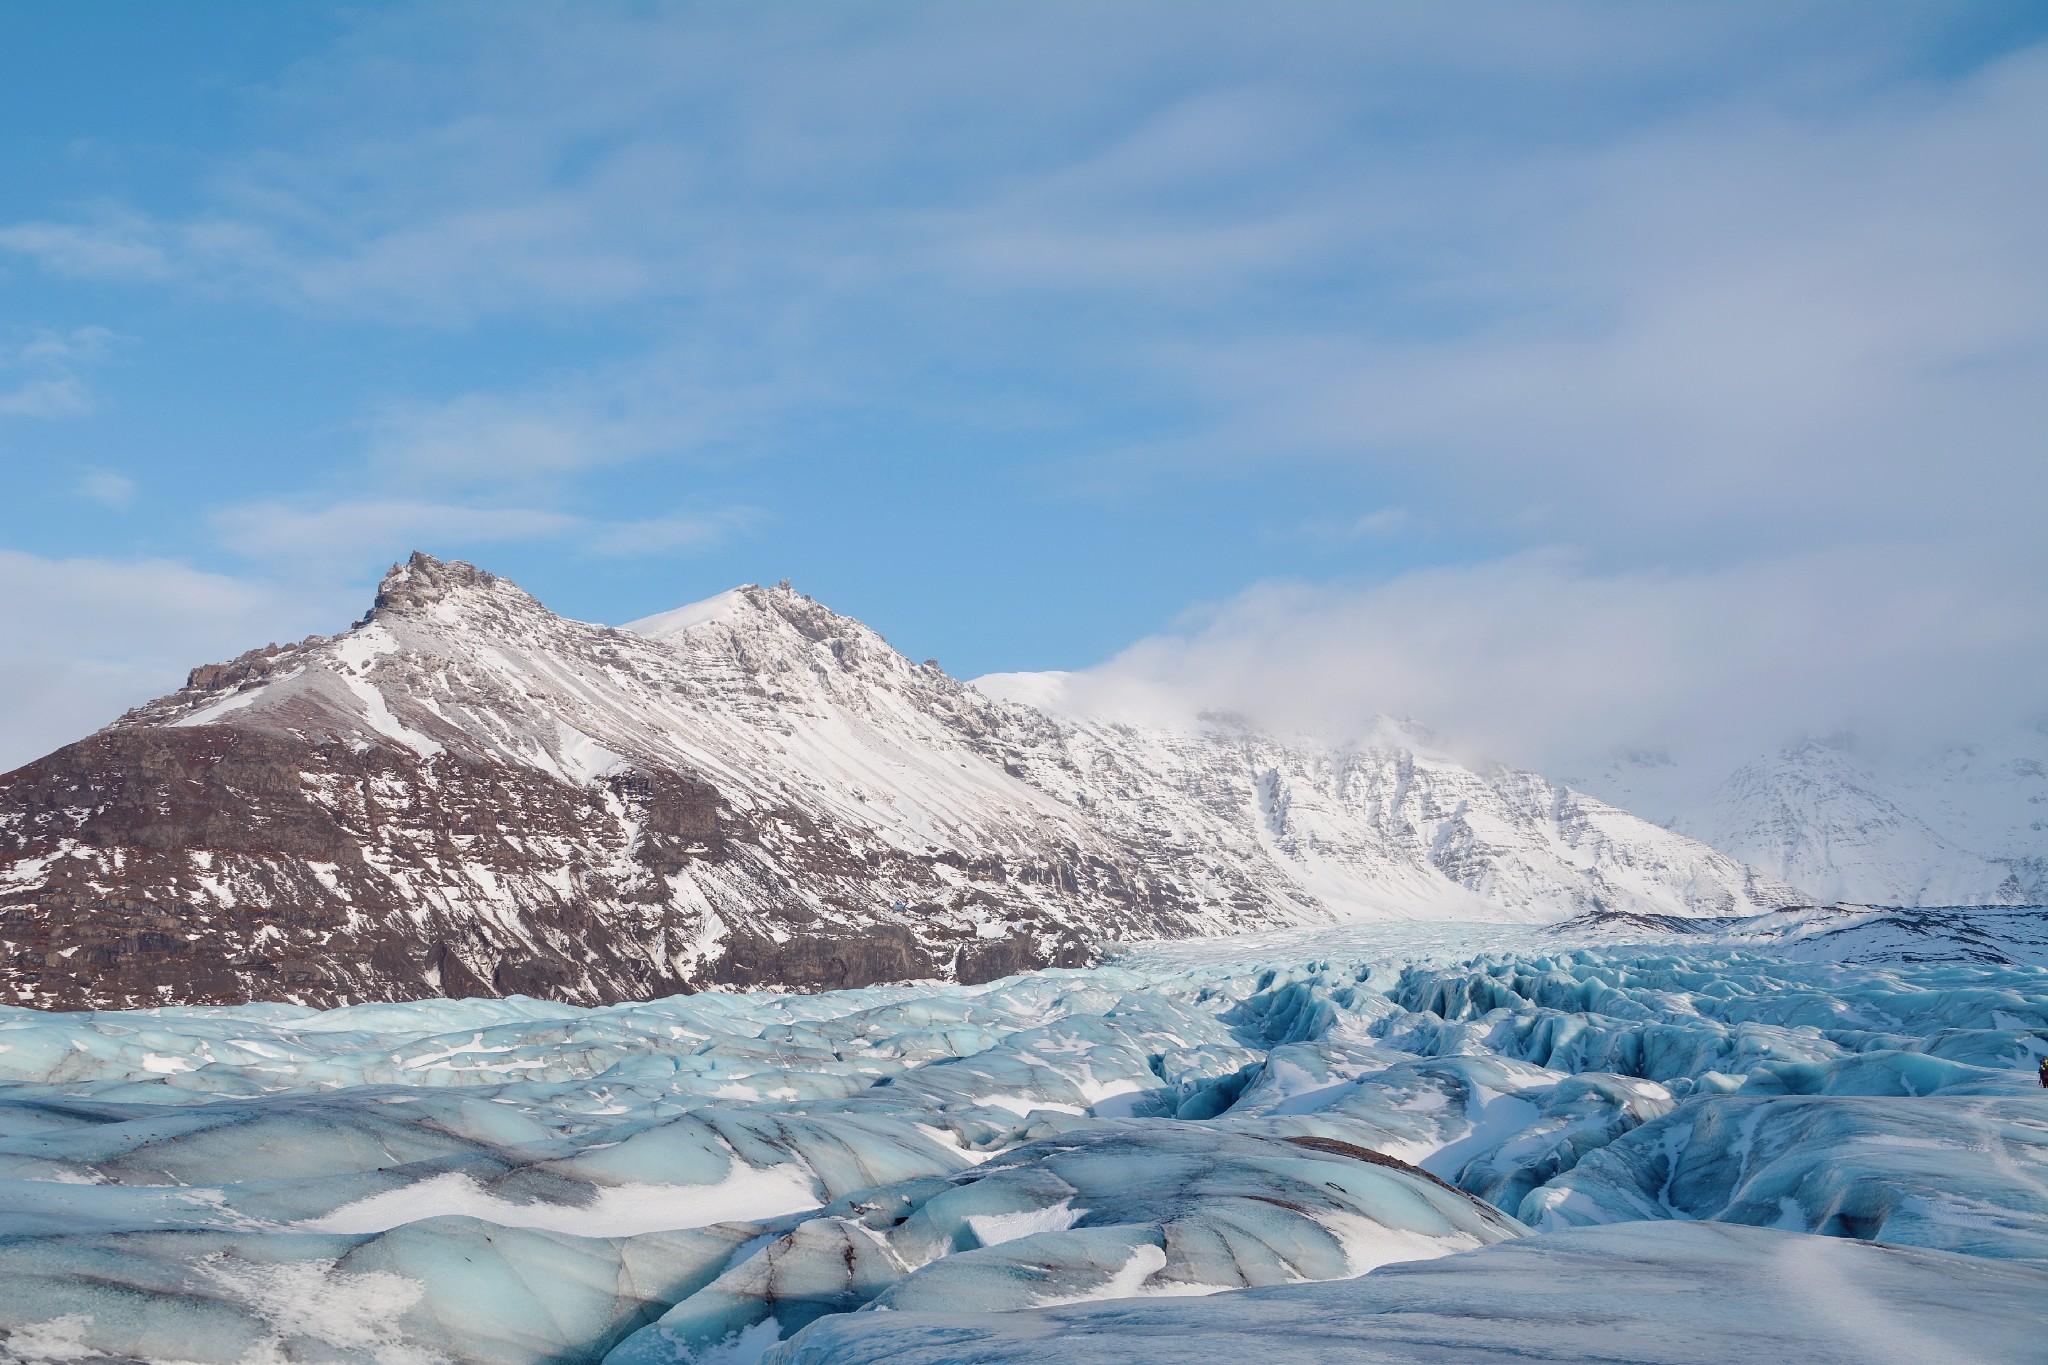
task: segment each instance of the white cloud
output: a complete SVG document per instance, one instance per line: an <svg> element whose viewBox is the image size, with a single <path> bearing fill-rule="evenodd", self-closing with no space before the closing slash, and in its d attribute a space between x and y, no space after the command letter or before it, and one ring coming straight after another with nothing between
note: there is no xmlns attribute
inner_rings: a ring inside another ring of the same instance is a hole
<svg viewBox="0 0 2048 1365"><path fill-rule="evenodd" d="M1351 523L1349 534L1355 538L1383 537L1396 534L1407 527L1412 519L1406 507L1390 506L1377 509L1361 516Z"/></svg>
<svg viewBox="0 0 2048 1365"><path fill-rule="evenodd" d="M507 317L571 333L602 316L607 360L585 370L380 409L350 497L226 508L214 528L247 555L384 560L418 544L539 542L597 555L698 549L747 530L745 513L688 509L621 523L574 494L586 470L732 445L790 414L988 417L1028 406L1086 468L1122 459L1140 485L1236 475L1314 481L1326 461L1372 497L1331 503L1304 535L1375 560L1391 541L1459 545L1478 561L1365 586L1255 590L1199 630L1140 646L1100 677L1189 679L1227 703L1306 713L1405 710L1526 762L1612 741L1769 742L1785 729L2020 705L2040 628L2048 405L2048 182L2025 171L2048 162L2048 48L1934 71L1955 14L1933 7L1502 5L1446 12L1427 6L895 7L885 12L514 7L366 12L362 28L276 85L244 150L218 158L190 217L123 211L0 227L0 246L61 275L174 283L324 314L458 329ZM55 415L90 404L75 361L58 356L0 395L0 411Z"/></svg>
<svg viewBox="0 0 2048 1365"><path fill-rule="evenodd" d="M122 510L132 505L138 489L136 481L111 470L96 469L87 471L74 488L74 495L115 510Z"/></svg>
<svg viewBox="0 0 2048 1365"><path fill-rule="evenodd" d="M745 506L681 508L662 516L620 519L564 510L565 504L588 503L576 491L583 476L603 467L636 461L690 456L730 436L772 401L744 385L709 390L690 381L690 358L663 353L618 366L503 392L472 391L438 402L387 406L370 419L363 471L355 478L365 495L327 501L305 497L220 508L211 519L218 543L246 556L368 565L420 546L439 553L468 545L544 541L607 558L708 551L762 523L761 511Z"/></svg>
<svg viewBox="0 0 2048 1365"><path fill-rule="evenodd" d="M391 499L336 502L316 507L274 502L238 505L216 512L214 522L221 544L246 556L320 566L335 563L386 562L420 547L560 538L584 526L581 518L543 509L493 508Z"/></svg>
<svg viewBox="0 0 2048 1365"><path fill-rule="evenodd" d="M271 502L238 505L218 510L213 518L217 538L225 547L250 558L297 566L300 571L316 575L392 562L419 548L441 556L468 552L468 546L546 541L608 557L627 557L708 550L759 522L760 514L750 508L726 508L640 520L607 521L544 508L492 507L401 499L365 499L318 504Z"/></svg>
<svg viewBox="0 0 2048 1365"><path fill-rule="evenodd" d="M91 393L81 379L70 374L25 380L0 393L0 416L47 418L79 415L91 410Z"/></svg>
<svg viewBox="0 0 2048 1365"><path fill-rule="evenodd" d="M754 509L734 508L706 515L680 515L636 521L617 522L595 527L584 543L592 552L603 555L625 557L712 549L758 524L762 515Z"/></svg>
<svg viewBox="0 0 2048 1365"><path fill-rule="evenodd" d="M160 230L149 221L131 214L101 224L71 224L47 222L26 222L0 228L0 249L29 257L54 274L76 278L153 281L168 278L174 273L170 257L156 240Z"/></svg>
<svg viewBox="0 0 2048 1365"><path fill-rule="evenodd" d="M1213 344L1162 348L1158 364L1206 398L1216 425L1153 458L1254 461L1306 452L1402 477L1473 525L1513 526L1613 552L1666 554L1674 539L1743 552L1792 534L1833 539L2029 520L2048 497L2048 464L2037 452L2048 406L2038 367L2048 347L2048 182L2010 172L2048 159L2048 47L2017 55L1963 82L1798 116L1740 103L1679 122L1633 130L1600 147L1558 149L1444 183L1430 167L1413 167L1385 189L1436 209L1444 259L1402 275L1398 294L1430 293L1472 321L1428 335L1361 313L1322 328L1251 328Z"/></svg>
<svg viewBox="0 0 2048 1365"><path fill-rule="evenodd" d="M1378 584L1261 586L1184 630L1144 642L1073 684L1086 705L1136 711L1228 706L1289 724L1357 732L1373 710L1413 716L1472 751L1569 772L1623 747L1673 748L1710 773L1797 735L1852 727L1876 743L1918 748L1990 734L2048 712L2048 543L2038 533L2048 491L2039 433L2048 427L2048 183L2010 170L2048 161L2048 48L2035 48L1961 80L1791 113L1743 103L1494 167L1394 168L1375 188L1434 231L1441 257L1397 272L1380 316L1363 310L1310 330L1294 319L1157 351L1158 372L1205 396L1214 425L1133 454L1163 471L1310 456L1380 476L1429 522L1487 542L1571 546L1408 573ZM1414 294L1436 295L1425 335L1412 327ZM1399 518L1374 512L1351 529L1391 532ZM1340 523L1320 520L1304 532L1329 539Z"/></svg>
<svg viewBox="0 0 2048 1365"><path fill-rule="evenodd" d="M82 327L67 332L41 331L11 346L0 345L0 417L58 418L85 414L93 408L93 395L81 371L104 359L115 339L113 332L101 327ZM10 372L21 377L9 380Z"/></svg>
<svg viewBox="0 0 2048 1365"><path fill-rule="evenodd" d="M1625 746L1668 747L1711 765L1746 758L1765 745L1850 724L1880 740L1916 746L1987 734L2048 709L2047 573L2030 557L1984 542L1917 543L1788 553L1721 568L1676 572L1603 568L1555 551L1414 572L1369 585L1263 584L1072 679L1069 694L1082 709L1193 712L1207 706L1245 711L1277 726L1361 734L1376 713L1419 720L1458 748L1551 771L1570 771Z"/></svg>
<svg viewBox="0 0 2048 1365"><path fill-rule="evenodd" d="M684 353L664 351L587 374L573 374L502 391L472 390L440 401L386 406L369 420L367 460L376 479L395 486L486 487L497 489L547 482L590 469L654 457L695 454L792 397L787 383L769 377L709 384L701 377L712 363Z"/></svg>
<svg viewBox="0 0 2048 1365"><path fill-rule="evenodd" d="M122 710L178 687L192 665L232 657L253 646L343 628L360 604L350 592L320 592L209 573L169 560L51 559L0 549L0 657L0 692L10 703L0 709L0 770L10 769L112 721Z"/></svg>
<svg viewBox="0 0 2048 1365"><path fill-rule="evenodd" d="M370 459L383 475L399 481L440 482L516 481L539 475L565 473L629 458L645 451L638 440L626 440L618 417L594 405L563 398L466 394L432 406L413 405L385 410L374 419Z"/></svg>
<svg viewBox="0 0 2048 1365"><path fill-rule="evenodd" d="M123 206L68 222L43 219L0 227L0 245L71 277L203 282L321 312L455 326L506 314L553 316L650 300L726 300L783 311L849 287L929 279L942 261L1009 288L1068 279L1124 291L1199 284L1226 297L1273 270L1291 272L1357 236L1355 184L1376 188L1384 168L1356 155L1356 130L1389 120L1397 143L1417 152L1408 105L1456 138L1533 86L1588 93L1612 84L1686 77L1717 64L1764 69L1796 59L1801 21L1766 8L1699 14L1680 7L1638 10L1623 24L1603 5L1468 5L1455 20L1391 6L1270 5L1252 9L1138 3L1124 6L896 6L889 15L588 6L368 12L330 51L294 67L256 107L251 143L211 167L209 204L185 218ZM1842 61L1920 18L1844 24L1829 40Z"/></svg>

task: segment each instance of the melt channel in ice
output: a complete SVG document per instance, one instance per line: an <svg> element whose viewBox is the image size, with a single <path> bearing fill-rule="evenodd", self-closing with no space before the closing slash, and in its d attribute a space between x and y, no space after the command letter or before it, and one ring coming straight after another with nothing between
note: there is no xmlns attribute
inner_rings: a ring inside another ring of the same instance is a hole
<svg viewBox="0 0 2048 1365"><path fill-rule="evenodd" d="M364 1006L319 1012L281 1005L69 1015L0 1010L0 1359L27 1361L697 1362L1190 1360L1191 1344L1282 1359L1728 1360L1776 1345L1788 1360L2036 1359L2048 1283L2048 1098L2032 1077L2048 1046L2048 968L1973 960L1848 962L1720 940L1574 946L1528 928L1405 926L1134 949L1096 969L1040 972L980 987L887 987L810 996L705 995L593 1010L519 999Z"/></svg>

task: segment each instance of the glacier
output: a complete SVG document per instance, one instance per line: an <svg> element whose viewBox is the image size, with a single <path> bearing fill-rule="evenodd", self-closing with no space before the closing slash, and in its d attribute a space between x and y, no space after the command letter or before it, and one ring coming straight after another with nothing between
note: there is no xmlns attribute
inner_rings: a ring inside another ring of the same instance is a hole
<svg viewBox="0 0 2048 1365"><path fill-rule="evenodd" d="M2048 1274L2048 1097L2033 1077L2048 1048L2048 912L2002 907L1911 919L1869 908L1663 930L1626 915L1553 927L1462 922L1354 925L1119 947L1098 967L1042 970L980 985L922 983L810 994L707 993L593 1008L518 997L316 1008L274 1004L64 1014L0 1008L0 1359L27 1362L712 1362L1185 1361L1259 1350L1275 1360L2036 1360Z"/></svg>
<svg viewBox="0 0 2048 1365"><path fill-rule="evenodd" d="M1485 1361L1721 1365L1734 1361L1798 1361L1805 1365L2038 1360L2041 1278L2038 1270L1735 1226L1659 1223L1515 1240L1470 1253L1404 1264L1356 1279L1284 1286L1177 1304L1128 1300L978 1317L967 1314L859 1314L821 1322L777 1358L785 1365L1017 1365L1056 1360L1068 1365L1166 1365L1255 1358L1279 1365L1464 1365Z"/></svg>

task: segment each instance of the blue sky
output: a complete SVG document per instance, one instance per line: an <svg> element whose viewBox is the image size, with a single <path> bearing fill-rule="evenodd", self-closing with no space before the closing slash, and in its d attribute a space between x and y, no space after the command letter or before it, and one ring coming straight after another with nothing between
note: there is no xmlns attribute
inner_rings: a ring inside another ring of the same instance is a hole
<svg viewBox="0 0 2048 1365"><path fill-rule="evenodd" d="M43 751L247 644L346 625L387 563L416 547L504 571L564 614L619 622L748 581L784 578L957 673L1098 666L1291 716L1409 713L1512 759L1555 766L1624 742L1746 748L1845 722L1933 740L2030 715L2043 704L2048 316L2048 10L2038 5L164 5L0 6L0 628L0 764Z"/></svg>

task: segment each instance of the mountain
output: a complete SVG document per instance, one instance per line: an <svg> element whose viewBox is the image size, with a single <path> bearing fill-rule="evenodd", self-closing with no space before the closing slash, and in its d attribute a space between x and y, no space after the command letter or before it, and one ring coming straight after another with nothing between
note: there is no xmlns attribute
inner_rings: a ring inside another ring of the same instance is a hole
<svg viewBox="0 0 2048 1365"><path fill-rule="evenodd" d="M2039 904L2048 901L2048 732L2036 725L1991 744L1955 745L1916 759L1864 754L1852 735L1808 738L1748 762L1714 783L1661 754L1627 754L1575 782L1829 900L1911 907L1993 904Z"/></svg>
<svg viewBox="0 0 2048 1365"><path fill-rule="evenodd" d="M1306 913L1409 919L1555 920L1592 910L1722 914L1739 905L1782 906L1811 898L1684 837L1529 772L1494 764L1472 769L1436 747L1426 730L1386 719L1364 739L1343 745L1263 733L1231 714L1206 713L1193 728L1114 719L1069 708L1063 674L1006 674L978 680L977 688L1051 717L1067 760L1046 776L1058 791L1058 770L1106 777L1124 799L1106 803L1082 786L1066 793L1136 840L1148 838L1195 859L1277 868L1285 880L1282 892Z"/></svg>
<svg viewBox="0 0 2048 1365"><path fill-rule="evenodd" d="M748 587L619 629L560 619L504 578L418 554L386 576L370 613L348 630L194 669L185 687L0 780L0 985L16 1003L54 1009L282 999L310 1004L519 993L590 1004L720 986L832 987L927 977L982 981L1033 965L1080 963L1100 940L1199 935L1363 915L1546 920L1602 909L1671 914L1752 914L1802 900L1791 888L1690 840L1522 771L1469 769L1392 736L1340 749L1272 738L1221 716L1185 733L1076 719L1001 699L902 657L871 630L787 588Z"/></svg>
<svg viewBox="0 0 2048 1365"><path fill-rule="evenodd" d="M1654 916L1615 912L1595 912L1533 931L1556 941L1577 944L1600 940L1635 945L1666 939L1679 941L1687 953L1709 947L1767 953L1787 960L1883 965L1947 963L1999 966L2048 967L2048 905L2003 905L1903 907L1838 903L1736 917Z"/></svg>

